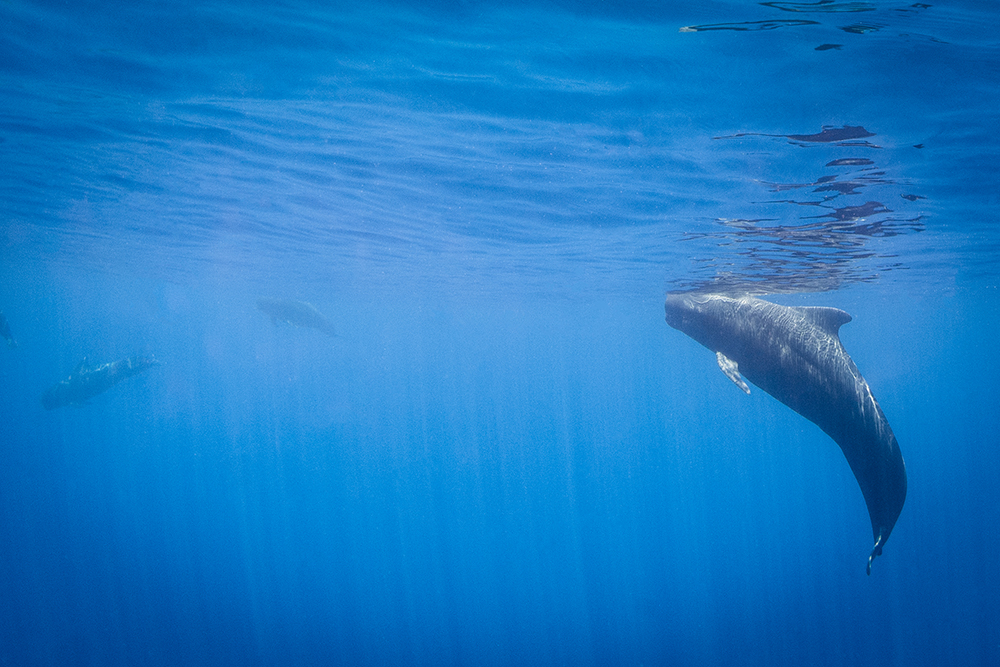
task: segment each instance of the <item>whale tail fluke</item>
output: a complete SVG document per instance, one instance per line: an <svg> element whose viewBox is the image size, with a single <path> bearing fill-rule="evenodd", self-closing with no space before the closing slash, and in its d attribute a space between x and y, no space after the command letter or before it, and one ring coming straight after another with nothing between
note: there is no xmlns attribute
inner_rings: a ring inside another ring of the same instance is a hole
<svg viewBox="0 0 1000 667"><path fill-rule="evenodd" d="M877 539L869 557L866 569L866 574L870 577L872 563L876 557L882 555L882 547L885 540L882 533L880 533Z"/></svg>

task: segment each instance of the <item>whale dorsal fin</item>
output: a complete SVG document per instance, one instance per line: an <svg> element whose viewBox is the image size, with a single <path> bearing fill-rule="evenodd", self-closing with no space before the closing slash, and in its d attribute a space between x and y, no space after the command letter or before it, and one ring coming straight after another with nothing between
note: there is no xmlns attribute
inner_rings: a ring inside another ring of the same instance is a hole
<svg viewBox="0 0 1000 667"><path fill-rule="evenodd" d="M75 376L86 370L87 366L87 359L88 358L84 357L74 371L72 375Z"/></svg>
<svg viewBox="0 0 1000 667"><path fill-rule="evenodd" d="M795 307L794 310L803 315L805 319L818 327L830 335L837 335L841 326L851 321L852 317L846 312L837 308L827 307Z"/></svg>
<svg viewBox="0 0 1000 667"><path fill-rule="evenodd" d="M719 367L728 378L748 395L751 393L749 387L740 375L737 362L729 358L721 352L717 352L716 354Z"/></svg>

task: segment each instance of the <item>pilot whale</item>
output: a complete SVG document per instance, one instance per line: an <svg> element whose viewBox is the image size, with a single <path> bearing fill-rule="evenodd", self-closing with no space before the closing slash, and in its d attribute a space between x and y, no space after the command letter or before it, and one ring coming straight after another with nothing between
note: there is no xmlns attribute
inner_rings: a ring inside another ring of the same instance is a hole
<svg viewBox="0 0 1000 667"><path fill-rule="evenodd" d="M823 307L786 307L753 297L733 298L716 294L676 293L666 296L666 322L716 353L719 368L745 392L751 391L740 375L820 427L840 446L861 488L869 512L874 540L866 571L870 575L872 561L880 555L901 511L907 491L905 465L895 437L869 386L839 340L839 328L853 318L840 309Z"/></svg>
<svg viewBox="0 0 1000 667"><path fill-rule="evenodd" d="M276 324L281 321L298 326L316 329L332 337L336 336L332 323L313 306L309 303L287 299L264 297L257 299L257 307L271 318L272 322Z"/></svg>
<svg viewBox="0 0 1000 667"><path fill-rule="evenodd" d="M134 356L107 363L97 367L89 367L85 358L69 377L46 390L41 399L43 406L48 410L68 405L78 405L86 403L89 399L107 390L123 380L160 364L151 356Z"/></svg>

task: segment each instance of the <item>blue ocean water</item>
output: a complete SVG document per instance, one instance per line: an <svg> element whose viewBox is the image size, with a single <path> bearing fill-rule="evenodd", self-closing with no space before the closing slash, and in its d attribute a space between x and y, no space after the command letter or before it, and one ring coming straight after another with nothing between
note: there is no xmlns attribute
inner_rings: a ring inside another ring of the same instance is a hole
<svg viewBox="0 0 1000 667"><path fill-rule="evenodd" d="M0 352L0 665L994 665L1000 663L998 328L1000 324L1000 139L1000 13L993 3L819 2L589 3L8 2L0 5L0 308L18 345ZM840 334L894 429L907 464L909 496L884 553L864 576L872 537L864 499L839 447L817 427L758 389L746 396L719 371L712 353L664 323L664 295L684 289L750 291L784 304L836 306L854 315ZM80 404L45 410L39 398L86 361L92 367L134 355L151 355L161 363ZM334 323L337 335L271 321L256 305L260 296L308 301Z"/></svg>

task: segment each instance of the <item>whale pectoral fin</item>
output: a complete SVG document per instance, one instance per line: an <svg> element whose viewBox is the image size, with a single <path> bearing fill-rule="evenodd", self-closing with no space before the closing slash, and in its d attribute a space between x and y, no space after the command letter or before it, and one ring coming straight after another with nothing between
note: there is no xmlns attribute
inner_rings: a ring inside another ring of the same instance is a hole
<svg viewBox="0 0 1000 667"><path fill-rule="evenodd" d="M727 357L721 352L717 352L716 354L719 367L728 378L748 395L751 393L749 387L740 375L737 363Z"/></svg>

